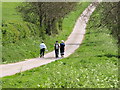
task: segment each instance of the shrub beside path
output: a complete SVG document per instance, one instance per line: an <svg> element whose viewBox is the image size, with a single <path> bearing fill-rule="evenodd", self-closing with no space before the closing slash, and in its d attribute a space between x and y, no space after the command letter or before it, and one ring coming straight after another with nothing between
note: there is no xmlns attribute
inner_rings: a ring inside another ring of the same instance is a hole
<svg viewBox="0 0 120 90"><path fill-rule="evenodd" d="M66 53L65 51L65 57L67 57L73 53L74 53L74 52L78 47L79 49L80 44L81 44L84 37L86 25L88 21L90 16L94 10L95 10L96 6L97 3L93 3L89 5L83 12L76 22L75 26L74 27L72 32L68 38L65 42L66 46L65 49ZM8 76L13 75L17 73L32 69L32 68L39 67L39 66L47 64L53 62L53 61L61 59L62 58L58 58L56 59L54 55L54 51L51 52L46 54L44 58L38 58L28 59L28 60L15 63L9 64L4 64L0 65L0 77Z"/></svg>

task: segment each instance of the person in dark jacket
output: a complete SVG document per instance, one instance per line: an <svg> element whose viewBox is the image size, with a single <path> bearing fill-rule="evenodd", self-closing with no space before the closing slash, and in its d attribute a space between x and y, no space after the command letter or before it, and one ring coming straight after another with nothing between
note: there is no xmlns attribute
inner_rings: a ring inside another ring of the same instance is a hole
<svg viewBox="0 0 120 90"><path fill-rule="evenodd" d="M58 58L59 56L59 44L57 40L56 43L54 45L55 53L55 57Z"/></svg>
<svg viewBox="0 0 120 90"><path fill-rule="evenodd" d="M61 40L60 47L61 58L62 57L64 57L65 45L64 40Z"/></svg>

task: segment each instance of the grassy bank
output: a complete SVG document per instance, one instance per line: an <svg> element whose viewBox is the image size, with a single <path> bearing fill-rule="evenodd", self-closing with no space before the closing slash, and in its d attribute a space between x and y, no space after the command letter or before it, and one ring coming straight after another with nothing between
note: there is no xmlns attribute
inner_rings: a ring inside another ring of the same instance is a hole
<svg viewBox="0 0 120 90"><path fill-rule="evenodd" d="M18 2L3 2L2 5L2 17L3 15L2 20L4 21L5 20L9 21L7 20L11 20L22 21L22 18L20 13L16 11L18 10L16 10L17 6L18 6L22 3Z"/></svg>
<svg viewBox="0 0 120 90"><path fill-rule="evenodd" d="M21 61L25 59L27 59L37 57L39 56L39 45L41 42L41 38L39 37L39 33L41 33L38 28L34 25L30 23L23 21L21 15L20 17L20 13L17 12L15 8L21 4L18 2L14 3L10 2L12 3L3 3L3 22L4 20L3 26L4 24L3 32L7 32L4 30L7 30L8 34L4 36L3 40L5 43L4 47L3 45L2 57L3 63L9 63ZM69 35L70 34L78 16L80 16L80 15L89 4L90 3L80 3L82 4L78 4L76 11L71 12L71 13L64 18L63 23L63 30L59 32L59 34L55 36L49 36L45 35L45 39L44 42L45 42L47 46L49 51L51 51L55 48L53 48L54 43L57 39L59 41L63 40L61 39L66 40ZM11 40L12 42L12 43L8 41ZM8 14L6 13L7 11L9 12ZM9 7L11 8L8 8Z"/></svg>
<svg viewBox="0 0 120 90"><path fill-rule="evenodd" d="M58 61L53 62L49 64L24 72L11 76L4 77L2 80L3 82L3 88L118 88L118 61L117 63L118 57L118 48L116 44L116 42L110 34L110 32L107 28L99 27L101 28L96 28L95 25L99 23L100 18L99 14L101 9L99 10L98 8L93 14L91 18L95 17L94 18L95 21L92 20L88 22L87 31L85 37L85 38L79 49L73 54L69 57ZM92 28L88 28L91 27L92 25Z"/></svg>

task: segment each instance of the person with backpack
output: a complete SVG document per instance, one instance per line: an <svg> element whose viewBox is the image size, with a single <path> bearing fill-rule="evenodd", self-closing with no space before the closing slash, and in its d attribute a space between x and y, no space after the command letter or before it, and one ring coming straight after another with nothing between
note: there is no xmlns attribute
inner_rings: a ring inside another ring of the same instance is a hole
<svg viewBox="0 0 120 90"><path fill-rule="evenodd" d="M60 47L61 58L62 57L64 57L65 45L64 40L61 40Z"/></svg>
<svg viewBox="0 0 120 90"><path fill-rule="evenodd" d="M57 40L56 43L54 45L55 53L55 57L58 58L59 56L59 44Z"/></svg>
<svg viewBox="0 0 120 90"><path fill-rule="evenodd" d="M47 51L47 48L45 44L44 43L43 41L40 45L40 58L43 57L44 57L45 48Z"/></svg>

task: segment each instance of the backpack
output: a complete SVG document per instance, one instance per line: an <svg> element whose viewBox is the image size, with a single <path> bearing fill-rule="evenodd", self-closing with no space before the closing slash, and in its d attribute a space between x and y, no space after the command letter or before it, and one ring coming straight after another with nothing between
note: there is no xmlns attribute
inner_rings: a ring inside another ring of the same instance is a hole
<svg viewBox="0 0 120 90"><path fill-rule="evenodd" d="M59 49L59 44L55 44L55 49Z"/></svg>

